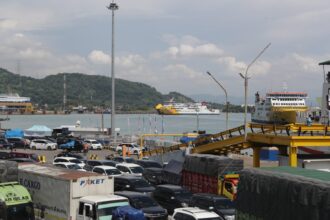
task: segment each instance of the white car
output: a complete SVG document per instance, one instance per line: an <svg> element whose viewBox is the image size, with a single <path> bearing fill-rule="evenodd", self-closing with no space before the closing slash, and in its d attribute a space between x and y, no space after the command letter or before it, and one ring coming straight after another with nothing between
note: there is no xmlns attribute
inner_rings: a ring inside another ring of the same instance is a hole
<svg viewBox="0 0 330 220"><path fill-rule="evenodd" d="M117 167L102 165L104 166L97 166L93 167L92 172L95 172L103 175L112 176L119 176L123 174L116 168Z"/></svg>
<svg viewBox="0 0 330 220"><path fill-rule="evenodd" d="M184 208L178 208L174 209L174 213L172 216L172 220L181 220L185 219L198 220L205 220L209 219L216 220L222 220L222 218L217 214L213 212L209 211L194 207L188 207Z"/></svg>
<svg viewBox="0 0 330 220"><path fill-rule="evenodd" d="M97 141L93 139L87 139L83 141L88 144L90 147L89 149L94 150L101 150L103 149L103 145Z"/></svg>
<svg viewBox="0 0 330 220"><path fill-rule="evenodd" d="M54 157L53 164L54 165L60 163L67 162L74 163L78 165L82 170L85 165L86 164L82 161L76 158L72 157L56 157L55 159Z"/></svg>
<svg viewBox="0 0 330 220"><path fill-rule="evenodd" d="M120 163L116 165L116 168L124 174L132 174L138 176L142 176L143 170L143 168L139 165L132 163Z"/></svg>
<svg viewBox="0 0 330 220"><path fill-rule="evenodd" d="M29 145L30 149L37 150L56 150L57 148L57 144L48 140L44 139L35 139L31 141Z"/></svg>
<svg viewBox="0 0 330 220"><path fill-rule="evenodd" d="M78 164L69 162L58 162L60 163L55 163L54 166L68 169L80 171L86 171L86 170L81 168Z"/></svg>
<svg viewBox="0 0 330 220"><path fill-rule="evenodd" d="M126 146L126 148L129 152L131 154L136 154L136 155L140 153L141 149L143 152L144 148L140 149L142 148L138 145L134 143L120 143L122 144L118 144L116 148L116 152L121 153L119 152L123 152L122 151L123 146Z"/></svg>

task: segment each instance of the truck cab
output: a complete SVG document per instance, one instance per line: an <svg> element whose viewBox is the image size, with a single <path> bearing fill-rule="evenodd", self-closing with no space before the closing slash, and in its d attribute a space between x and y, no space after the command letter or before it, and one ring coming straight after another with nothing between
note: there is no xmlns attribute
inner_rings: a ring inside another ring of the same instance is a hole
<svg viewBox="0 0 330 220"><path fill-rule="evenodd" d="M25 188L16 182L10 182L6 183L0 183L0 219L13 220L35 220L33 205L30 195L26 188Z"/></svg>
<svg viewBox="0 0 330 220"><path fill-rule="evenodd" d="M106 196L104 195L99 195L97 196L87 196L80 198L79 203L77 218L77 220L100 220L111 219L113 211L117 208L122 206L126 206L130 204L127 198L121 196L113 195Z"/></svg>
<svg viewBox="0 0 330 220"><path fill-rule="evenodd" d="M233 200L236 198L237 188L238 184L239 174L227 174L225 175L220 177L218 183L218 190L219 190L218 194L221 195L222 195L232 200Z"/></svg>

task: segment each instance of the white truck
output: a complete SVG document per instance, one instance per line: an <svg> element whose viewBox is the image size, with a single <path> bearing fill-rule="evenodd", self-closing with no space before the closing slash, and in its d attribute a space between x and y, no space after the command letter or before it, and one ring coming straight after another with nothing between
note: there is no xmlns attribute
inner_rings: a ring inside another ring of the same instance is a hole
<svg viewBox="0 0 330 220"><path fill-rule="evenodd" d="M34 205L36 220L40 219L44 220L110 220L112 217L112 211L119 206L129 205L128 200L124 197L113 195L114 189L114 178L95 173L70 170L45 165L35 164L20 164L18 171L18 182L27 188L31 195Z"/></svg>

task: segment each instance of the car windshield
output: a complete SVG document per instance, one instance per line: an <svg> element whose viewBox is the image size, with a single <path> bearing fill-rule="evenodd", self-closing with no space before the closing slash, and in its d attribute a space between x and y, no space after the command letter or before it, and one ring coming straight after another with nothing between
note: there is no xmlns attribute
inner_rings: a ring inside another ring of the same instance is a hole
<svg viewBox="0 0 330 220"><path fill-rule="evenodd" d="M225 199L220 199L222 200L216 200L215 203L215 208L218 209L234 209L235 207L234 208L234 204L231 200L227 199L229 200Z"/></svg>
<svg viewBox="0 0 330 220"><path fill-rule="evenodd" d="M139 167L130 167L130 168L132 172L133 173L138 174L142 174L143 172L143 168Z"/></svg>
<svg viewBox="0 0 330 220"><path fill-rule="evenodd" d="M107 173L105 174L110 175L117 175L122 173L117 169L108 169L104 171Z"/></svg>
<svg viewBox="0 0 330 220"><path fill-rule="evenodd" d="M107 161L108 162L103 162L103 165L111 166L115 167L116 165L116 163L115 162L111 162Z"/></svg>
<svg viewBox="0 0 330 220"><path fill-rule="evenodd" d="M133 204L134 207L138 209L152 207L158 206L158 204L150 198L146 196L142 196L140 197L132 198L131 200Z"/></svg>
<svg viewBox="0 0 330 220"><path fill-rule="evenodd" d="M32 203L27 203L23 204L8 206L7 209L7 220L19 220L17 219L24 220L34 220L34 214L33 207Z"/></svg>
<svg viewBox="0 0 330 220"><path fill-rule="evenodd" d="M137 187L149 187L150 185L148 182L143 179L137 179L133 181L134 186Z"/></svg>
<svg viewBox="0 0 330 220"><path fill-rule="evenodd" d="M183 189L182 190L178 190L174 191L176 197L183 198L189 198L193 195L192 194L190 191Z"/></svg>
<svg viewBox="0 0 330 220"><path fill-rule="evenodd" d="M149 168L150 167L162 168L162 167L159 163L152 161L147 162L145 163L145 167Z"/></svg>
<svg viewBox="0 0 330 220"><path fill-rule="evenodd" d="M72 159L68 161L70 161L70 162L78 164L82 163L80 160L76 159Z"/></svg>
<svg viewBox="0 0 330 220"><path fill-rule="evenodd" d="M125 162L130 163L134 163L134 159L130 158L125 158Z"/></svg>
<svg viewBox="0 0 330 220"><path fill-rule="evenodd" d="M211 217L207 218L199 218L199 220L221 220L221 218L219 217Z"/></svg>
<svg viewBox="0 0 330 220"><path fill-rule="evenodd" d="M96 141L91 141L92 144L98 144L98 142Z"/></svg>
<svg viewBox="0 0 330 220"><path fill-rule="evenodd" d="M79 165L75 164L71 164L66 166L68 167L66 168L76 170L81 169Z"/></svg>

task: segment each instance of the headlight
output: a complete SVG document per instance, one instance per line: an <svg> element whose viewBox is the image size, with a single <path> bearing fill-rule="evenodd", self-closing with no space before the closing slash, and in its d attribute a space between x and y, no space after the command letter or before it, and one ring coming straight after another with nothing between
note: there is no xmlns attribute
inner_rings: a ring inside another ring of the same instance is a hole
<svg viewBox="0 0 330 220"><path fill-rule="evenodd" d="M188 207L188 204L184 202L182 202L181 205L183 207Z"/></svg>
<svg viewBox="0 0 330 220"><path fill-rule="evenodd" d="M223 217L225 217L225 220L235 220L235 215L228 215Z"/></svg>

